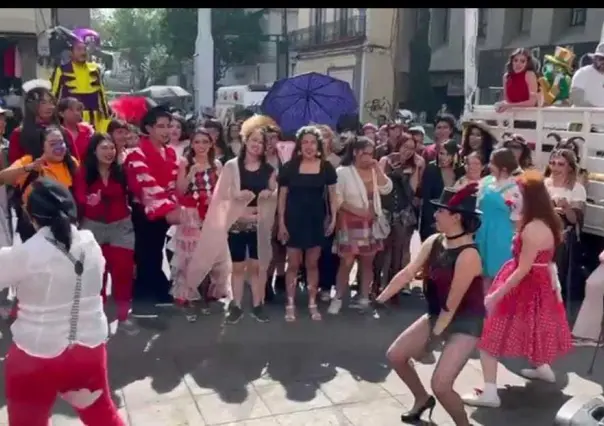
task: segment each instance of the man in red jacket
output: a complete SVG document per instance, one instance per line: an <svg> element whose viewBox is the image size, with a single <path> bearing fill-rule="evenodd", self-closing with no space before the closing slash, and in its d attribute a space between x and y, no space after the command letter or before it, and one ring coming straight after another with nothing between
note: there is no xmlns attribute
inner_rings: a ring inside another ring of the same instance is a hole
<svg viewBox="0 0 604 426"><path fill-rule="evenodd" d="M141 121L141 130L145 133L141 137L139 145L131 150L127 155L124 165L128 186L133 196L132 214L135 236L135 251L136 277L134 285L134 305L133 317L157 318L156 308L149 309L149 304L160 305L171 304L172 300L170 293L171 286L163 270L164 248L166 234L170 225L179 223L180 209L177 204L175 194L178 165L176 152L168 144L172 115L162 107L154 107L147 112Z"/></svg>

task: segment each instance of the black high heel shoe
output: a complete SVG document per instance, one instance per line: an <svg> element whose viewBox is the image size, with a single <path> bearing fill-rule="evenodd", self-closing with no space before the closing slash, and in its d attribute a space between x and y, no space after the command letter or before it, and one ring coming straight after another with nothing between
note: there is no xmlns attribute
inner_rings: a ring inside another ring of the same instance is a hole
<svg viewBox="0 0 604 426"><path fill-rule="evenodd" d="M428 419L431 420L433 411L436 405L436 401L434 397L430 396L422 406L415 410L410 411L401 415L401 421L405 423L416 423L420 421L423 414L427 409L429 415Z"/></svg>

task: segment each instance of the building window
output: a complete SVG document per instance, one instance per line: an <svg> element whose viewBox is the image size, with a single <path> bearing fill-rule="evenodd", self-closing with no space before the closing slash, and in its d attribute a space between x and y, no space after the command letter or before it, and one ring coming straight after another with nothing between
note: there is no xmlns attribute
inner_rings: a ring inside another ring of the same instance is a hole
<svg viewBox="0 0 604 426"><path fill-rule="evenodd" d="M482 38L486 38L487 33L488 19L488 9L486 8L479 8L478 13L478 20L477 37Z"/></svg>
<svg viewBox="0 0 604 426"><path fill-rule="evenodd" d="M586 21L586 13L587 9L585 8L571 8L570 11L570 26L573 27L584 26Z"/></svg>
<svg viewBox="0 0 604 426"><path fill-rule="evenodd" d="M530 33L532 22L533 8L520 8L519 33L526 34Z"/></svg>

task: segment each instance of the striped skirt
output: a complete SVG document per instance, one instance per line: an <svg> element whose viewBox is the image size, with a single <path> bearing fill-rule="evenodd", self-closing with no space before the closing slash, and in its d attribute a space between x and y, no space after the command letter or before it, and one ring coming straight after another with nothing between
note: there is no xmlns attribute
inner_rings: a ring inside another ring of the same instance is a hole
<svg viewBox="0 0 604 426"><path fill-rule="evenodd" d="M134 250L134 231L132 222L130 217L128 217L114 222L106 223L84 218L81 222L81 228L89 230L92 232L99 245L108 245L127 249Z"/></svg>
<svg viewBox="0 0 604 426"><path fill-rule="evenodd" d="M334 243L334 251L340 255L375 255L375 253L383 249L383 242L374 237L372 228L373 220L362 218L345 211L340 211L338 214L338 221Z"/></svg>

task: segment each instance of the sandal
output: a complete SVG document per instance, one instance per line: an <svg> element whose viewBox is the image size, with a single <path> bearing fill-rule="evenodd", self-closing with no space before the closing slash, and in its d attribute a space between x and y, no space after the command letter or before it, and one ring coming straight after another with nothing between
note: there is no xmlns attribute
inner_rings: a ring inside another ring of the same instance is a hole
<svg viewBox="0 0 604 426"><path fill-rule="evenodd" d="M317 304L310 304L308 307L311 319L314 321L320 321L322 320L322 316L318 309L318 308Z"/></svg>
<svg viewBox="0 0 604 426"><path fill-rule="evenodd" d="M295 309L295 305L291 304L286 305L285 321L288 322L293 322L296 320Z"/></svg>

